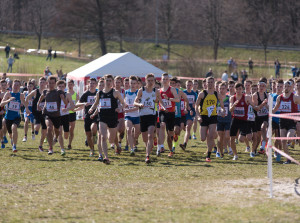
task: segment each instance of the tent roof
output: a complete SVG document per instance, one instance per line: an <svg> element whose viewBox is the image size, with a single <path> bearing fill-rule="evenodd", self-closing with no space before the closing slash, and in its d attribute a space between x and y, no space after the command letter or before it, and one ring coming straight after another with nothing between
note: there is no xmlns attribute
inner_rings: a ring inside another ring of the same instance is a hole
<svg viewBox="0 0 300 223"><path fill-rule="evenodd" d="M87 77L92 78L96 78L103 75L107 74L111 74L115 76L129 77L131 75L135 75L141 77L145 77L149 73L153 73L156 77L160 77L163 71L149 63L137 56L129 52L124 53L109 53L73 71L68 74L68 78L83 79Z"/></svg>

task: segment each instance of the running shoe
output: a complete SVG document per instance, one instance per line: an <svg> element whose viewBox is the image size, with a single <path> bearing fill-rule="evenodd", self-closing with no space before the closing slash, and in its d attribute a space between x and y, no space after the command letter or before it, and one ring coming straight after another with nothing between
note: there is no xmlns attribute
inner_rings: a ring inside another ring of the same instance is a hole
<svg viewBox="0 0 300 223"><path fill-rule="evenodd" d="M86 138L85 142L85 146L88 147L88 143Z"/></svg>
<svg viewBox="0 0 300 223"><path fill-rule="evenodd" d="M55 145L58 141L56 137L54 137L53 140L53 145Z"/></svg>
<svg viewBox="0 0 300 223"><path fill-rule="evenodd" d="M186 144L184 143L185 144L180 144L181 149L184 151L186 150Z"/></svg>
<svg viewBox="0 0 300 223"><path fill-rule="evenodd" d="M49 149L48 154L48 155L52 155L53 153L53 149Z"/></svg>
<svg viewBox="0 0 300 223"><path fill-rule="evenodd" d="M65 156L66 154L64 149L62 149L61 152L61 156Z"/></svg>
<svg viewBox="0 0 300 223"><path fill-rule="evenodd" d="M216 153L216 158L221 158L221 156L219 152Z"/></svg>
<svg viewBox="0 0 300 223"><path fill-rule="evenodd" d="M108 158L104 158L103 161L103 163L109 165L110 164L110 160Z"/></svg>
<svg viewBox="0 0 300 223"><path fill-rule="evenodd" d="M27 137L25 135L22 141L22 142L26 142L27 141Z"/></svg>
<svg viewBox="0 0 300 223"><path fill-rule="evenodd" d="M111 144L111 149L114 150L115 150L115 145L113 144Z"/></svg>
<svg viewBox="0 0 300 223"><path fill-rule="evenodd" d="M2 141L1 146L1 148L4 149L5 147L5 145Z"/></svg>
<svg viewBox="0 0 300 223"><path fill-rule="evenodd" d="M211 162L211 159L207 157L206 158L205 162L206 161L207 162Z"/></svg>
<svg viewBox="0 0 300 223"><path fill-rule="evenodd" d="M160 149L160 153L164 153L165 151L164 147L161 147Z"/></svg>
<svg viewBox="0 0 300 223"><path fill-rule="evenodd" d="M288 160L283 163L284 164L291 164L291 160Z"/></svg>
<svg viewBox="0 0 300 223"><path fill-rule="evenodd" d="M214 147L214 149L212 153L217 153L217 147Z"/></svg>
<svg viewBox="0 0 300 223"><path fill-rule="evenodd" d="M278 155L276 151L275 151L273 156L275 157L273 158L277 158L277 154Z"/></svg>
<svg viewBox="0 0 300 223"><path fill-rule="evenodd" d="M281 162L281 154L277 153L276 162Z"/></svg>
<svg viewBox="0 0 300 223"><path fill-rule="evenodd" d="M98 161L103 162L103 156L101 155L100 154L97 160Z"/></svg>
<svg viewBox="0 0 300 223"><path fill-rule="evenodd" d="M156 154L158 158L161 154L160 151L161 150L157 150Z"/></svg>
<svg viewBox="0 0 300 223"><path fill-rule="evenodd" d="M294 148L295 144L295 143L294 139L290 144L290 147L293 148Z"/></svg>
<svg viewBox="0 0 300 223"><path fill-rule="evenodd" d="M32 140L35 140L35 134L32 134Z"/></svg>
<svg viewBox="0 0 300 223"><path fill-rule="evenodd" d="M138 152L137 146L134 146L133 150L134 148L134 152Z"/></svg>
<svg viewBox="0 0 300 223"><path fill-rule="evenodd" d="M147 164L150 164L151 163L150 158L148 155L145 160L146 165Z"/></svg>
<svg viewBox="0 0 300 223"><path fill-rule="evenodd" d="M245 150L245 152L250 152L250 147L247 146Z"/></svg>
<svg viewBox="0 0 300 223"><path fill-rule="evenodd" d="M38 148L40 152L43 152L44 151L42 146L38 146L40 147Z"/></svg>
<svg viewBox="0 0 300 223"><path fill-rule="evenodd" d="M116 156L117 155L120 155L121 153L121 148L117 147L115 151Z"/></svg>
<svg viewBox="0 0 300 223"><path fill-rule="evenodd" d="M124 151L128 151L129 149L128 145L127 144L124 148Z"/></svg>
<svg viewBox="0 0 300 223"><path fill-rule="evenodd" d="M135 156L135 154L134 149L131 149L130 154L130 156Z"/></svg>
<svg viewBox="0 0 300 223"><path fill-rule="evenodd" d="M197 138L195 134L192 135L194 136L192 136L195 141Z"/></svg>
<svg viewBox="0 0 300 223"><path fill-rule="evenodd" d="M72 146L70 145L69 144L67 149L70 150L72 149Z"/></svg>
<svg viewBox="0 0 300 223"><path fill-rule="evenodd" d="M255 157L255 153L254 152L250 152L250 157L253 158Z"/></svg>
<svg viewBox="0 0 300 223"><path fill-rule="evenodd" d="M238 156L236 155L234 155L233 160L238 160Z"/></svg>
<svg viewBox="0 0 300 223"><path fill-rule="evenodd" d="M12 150L15 154L17 151L16 145L14 145L12 146Z"/></svg>
<svg viewBox="0 0 300 223"><path fill-rule="evenodd" d="M265 154L265 150L262 148L257 152L260 154Z"/></svg>
<svg viewBox="0 0 300 223"><path fill-rule="evenodd" d="M228 155L229 154L231 157L233 155L233 151L229 151Z"/></svg>
<svg viewBox="0 0 300 223"><path fill-rule="evenodd" d="M174 156L174 154L171 150L170 153L168 155L169 159L170 158Z"/></svg>
<svg viewBox="0 0 300 223"><path fill-rule="evenodd" d="M6 144L8 143L7 137L5 135L3 138L3 143Z"/></svg>
<svg viewBox="0 0 300 223"><path fill-rule="evenodd" d="M224 154L221 154L220 158L223 159L224 158Z"/></svg>

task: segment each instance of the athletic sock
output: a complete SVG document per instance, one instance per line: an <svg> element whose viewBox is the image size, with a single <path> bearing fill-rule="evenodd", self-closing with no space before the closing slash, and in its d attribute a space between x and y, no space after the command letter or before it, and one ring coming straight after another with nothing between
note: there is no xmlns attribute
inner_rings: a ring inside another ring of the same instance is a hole
<svg viewBox="0 0 300 223"><path fill-rule="evenodd" d="M208 152L207 154L207 158L210 158L211 154L211 152Z"/></svg>
<svg viewBox="0 0 300 223"><path fill-rule="evenodd" d="M26 137L27 137L27 134L23 135Z"/></svg>

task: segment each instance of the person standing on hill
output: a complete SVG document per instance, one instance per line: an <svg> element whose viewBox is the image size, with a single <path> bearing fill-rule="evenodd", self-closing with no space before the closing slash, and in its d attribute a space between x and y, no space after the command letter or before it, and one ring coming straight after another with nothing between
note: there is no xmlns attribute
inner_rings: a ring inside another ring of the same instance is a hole
<svg viewBox="0 0 300 223"><path fill-rule="evenodd" d="M51 62L52 58L52 48L50 45L50 48L48 50L48 54L46 60L47 62L49 58Z"/></svg>
<svg viewBox="0 0 300 223"><path fill-rule="evenodd" d="M12 69L13 63L16 61L11 57L13 56L9 56L8 60L7 61L8 65L7 72L9 71L9 68L11 73L12 73Z"/></svg>
<svg viewBox="0 0 300 223"><path fill-rule="evenodd" d="M275 69L275 77L278 78L280 77L280 71L281 65L278 59L279 58L277 58L274 63Z"/></svg>
<svg viewBox="0 0 300 223"><path fill-rule="evenodd" d="M4 50L5 50L6 54L6 58L10 57L9 56L10 51L10 47L9 44L7 44Z"/></svg>
<svg viewBox="0 0 300 223"><path fill-rule="evenodd" d="M248 62L249 68L249 75L251 71L251 74L253 74L253 66L254 62L253 62L251 57L250 57Z"/></svg>

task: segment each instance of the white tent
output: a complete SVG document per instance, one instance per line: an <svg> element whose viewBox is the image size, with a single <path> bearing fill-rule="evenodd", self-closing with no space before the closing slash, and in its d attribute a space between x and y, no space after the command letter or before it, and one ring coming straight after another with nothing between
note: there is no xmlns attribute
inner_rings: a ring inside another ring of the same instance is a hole
<svg viewBox="0 0 300 223"><path fill-rule="evenodd" d="M81 80L85 80L91 78L97 78L101 77L106 74L111 74L114 76L130 77L129 76L133 75L141 77L145 77L149 73L153 73L157 77L161 77L161 74L165 72L142 59L135 55L129 52L124 53L109 53L81 67L67 74L68 79Z"/></svg>

